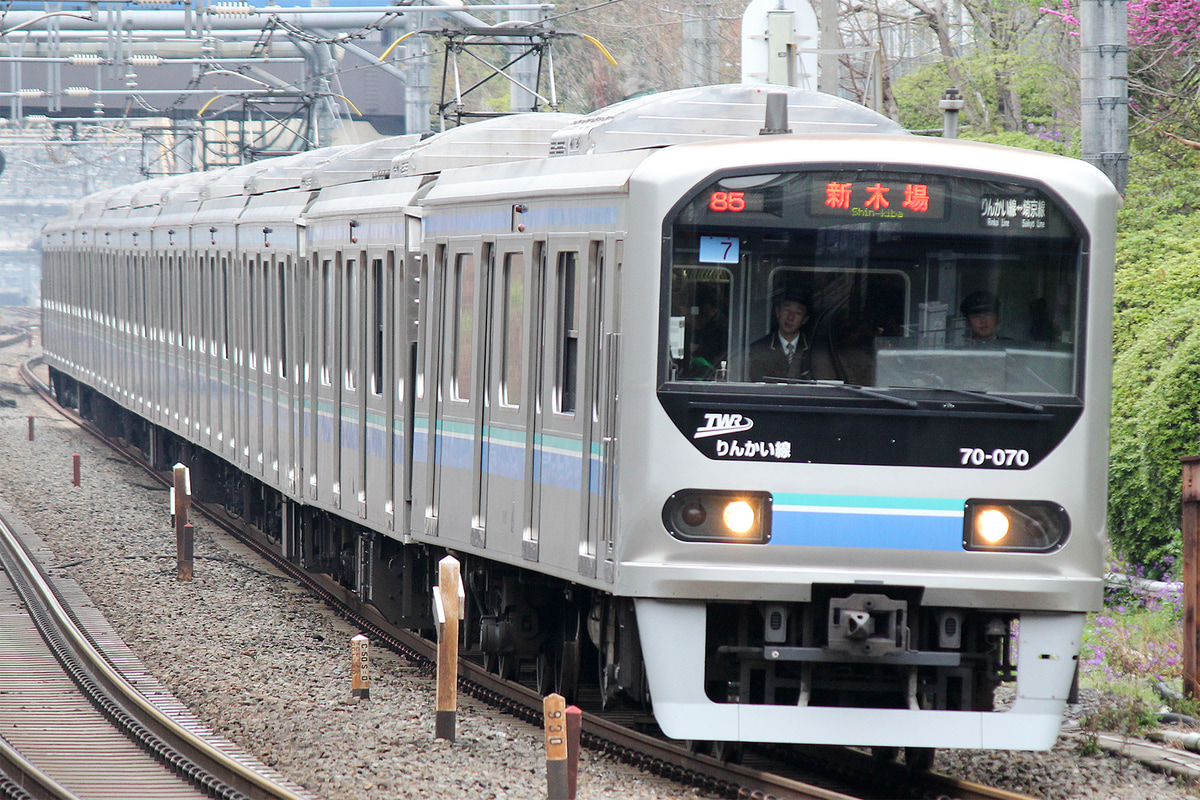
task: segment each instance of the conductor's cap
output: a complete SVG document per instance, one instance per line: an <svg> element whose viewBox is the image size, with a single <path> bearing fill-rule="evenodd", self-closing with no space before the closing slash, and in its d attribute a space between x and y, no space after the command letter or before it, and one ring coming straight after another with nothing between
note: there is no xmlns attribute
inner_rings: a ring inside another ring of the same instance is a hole
<svg viewBox="0 0 1200 800"><path fill-rule="evenodd" d="M981 290L969 294L962 302L960 306L961 313L965 316L984 313L998 313L999 305L995 295L985 290Z"/></svg>

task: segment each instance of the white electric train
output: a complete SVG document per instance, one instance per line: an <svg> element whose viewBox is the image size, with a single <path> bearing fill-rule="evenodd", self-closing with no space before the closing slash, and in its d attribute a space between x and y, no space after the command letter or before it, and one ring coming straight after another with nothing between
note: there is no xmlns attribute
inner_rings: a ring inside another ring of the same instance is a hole
<svg viewBox="0 0 1200 800"><path fill-rule="evenodd" d="M736 84L677 91L627 101L589 115L526 114L467 125L427 138L402 137L138 184L89 196L44 229L44 346L57 394L167 463L190 464L197 492L219 497L309 568L328 573L395 622L427 628L436 561L448 551L462 558L469 600L463 642L503 675L535 678L539 688L645 704L667 736L691 741L834 743L893 748L1050 748L1074 679L1085 614L1101 605L1116 190L1087 163L1037 152L909 135L884 117L830 95ZM1015 680L1014 700L995 709L994 689Z"/></svg>

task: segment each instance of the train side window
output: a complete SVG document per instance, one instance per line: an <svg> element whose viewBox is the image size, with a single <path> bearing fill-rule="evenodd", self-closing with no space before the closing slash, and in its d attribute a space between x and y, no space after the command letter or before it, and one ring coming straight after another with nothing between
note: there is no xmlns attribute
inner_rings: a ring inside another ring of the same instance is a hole
<svg viewBox="0 0 1200 800"><path fill-rule="evenodd" d="M503 286L504 298L502 329L501 402L505 407L518 408L522 400L522 384L524 317L524 303L525 299L524 282L525 259L523 252L505 254L503 269Z"/></svg>
<svg viewBox="0 0 1200 800"><path fill-rule="evenodd" d="M558 254L556 279L557 291L557 347L555 397L556 411L563 414L573 414L576 406L577 377L578 369L580 295L578 276L578 252L562 252Z"/></svg>
<svg viewBox="0 0 1200 800"><path fill-rule="evenodd" d="M456 400L469 400L472 386L472 357L474 298L474 257L470 252L457 255L455 263L455 284L454 307L455 321L452 351L452 397Z"/></svg>

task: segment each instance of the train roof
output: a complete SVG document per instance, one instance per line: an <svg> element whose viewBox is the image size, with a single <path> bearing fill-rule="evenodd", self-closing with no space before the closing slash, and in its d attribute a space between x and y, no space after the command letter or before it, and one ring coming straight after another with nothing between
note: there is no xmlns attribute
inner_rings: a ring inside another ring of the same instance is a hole
<svg viewBox="0 0 1200 800"><path fill-rule="evenodd" d="M899 124L861 105L827 94L785 87L754 84L731 84L690 88L633 98L586 115L564 127L552 137L549 156L563 156L654 148L725 138L759 136L763 131L766 115L766 97L771 94L787 95L788 130L793 133L907 133Z"/></svg>
<svg viewBox="0 0 1200 800"><path fill-rule="evenodd" d="M548 155L550 142L557 131L579 119L578 115L553 112L543 112L504 116L457 127L430 137L398 154L390 165L390 177L402 177L408 175L437 173L448 169L542 158Z"/></svg>
<svg viewBox="0 0 1200 800"><path fill-rule="evenodd" d="M340 150L325 162L316 166L304 177L303 188L315 190L329 186L371 180L386 175L395 154L420 142L422 137L419 133L381 138Z"/></svg>

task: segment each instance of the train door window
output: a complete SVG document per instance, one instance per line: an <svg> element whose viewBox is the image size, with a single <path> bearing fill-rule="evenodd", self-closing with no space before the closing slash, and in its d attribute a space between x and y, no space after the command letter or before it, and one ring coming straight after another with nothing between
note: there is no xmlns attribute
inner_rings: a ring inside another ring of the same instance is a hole
<svg viewBox="0 0 1200 800"><path fill-rule="evenodd" d="M423 255L421 259L418 306L418 316L417 357L416 384L414 388L415 399L425 399L425 386L431 342L430 338L434 323L433 304L428 257ZM444 245L437 245L435 252L435 271L444 263Z"/></svg>
<svg viewBox="0 0 1200 800"><path fill-rule="evenodd" d="M503 293L504 298L502 332L500 404L514 409L520 406L522 399L522 384L524 317L525 292L524 287L525 265L524 252L505 254L503 268Z"/></svg>
<svg viewBox="0 0 1200 800"><path fill-rule="evenodd" d="M185 257L181 255L176 260L175 298L176 302L176 333L177 341L181 349L186 346L185 333L188 328L186 323L185 308L185 298L187 294L187 274Z"/></svg>
<svg viewBox="0 0 1200 800"><path fill-rule="evenodd" d="M381 396L383 392L385 350L384 345L385 327L384 312L386 303L384 273L384 264L382 258L373 258L371 264L371 323L370 327L371 337L371 371L370 392L376 396Z"/></svg>
<svg viewBox="0 0 1200 800"><path fill-rule="evenodd" d="M277 319L279 344L278 349L278 373L281 378L286 379L288 374L287 370L288 360L288 332L287 328L288 314L287 291L287 277L291 272L291 256L289 255L277 267L278 314Z"/></svg>
<svg viewBox="0 0 1200 800"><path fill-rule="evenodd" d="M175 317L176 304L175 297L176 292L175 259L173 255L167 255L165 266L163 292L163 300L165 311L164 320L165 336L164 341L172 347L175 343L175 330L176 326Z"/></svg>
<svg viewBox="0 0 1200 800"><path fill-rule="evenodd" d="M592 422L598 422L600 415L600 373L601 343L603 339L603 322L605 310L604 297L604 273L605 269L604 242L595 241L590 244L589 261L592 266L590 273L590 297L589 308L593 312L590 327L590 347L593 351L594 365L590 368L592 392Z"/></svg>
<svg viewBox="0 0 1200 800"><path fill-rule="evenodd" d="M322 297L320 331L320 345L321 354L320 375L321 383L326 386L332 385L331 364L332 333L331 324L334 317L333 305L335 301L335 296L333 283L332 262L325 258L322 262L321 289Z"/></svg>
<svg viewBox="0 0 1200 800"><path fill-rule="evenodd" d="M258 269L255 261L252 257L248 263L248 286L249 290L246 295L249 314L247 343L248 357L247 363L250 369L255 369L257 365L259 326L258 304L263 301L256 296Z"/></svg>
<svg viewBox="0 0 1200 800"><path fill-rule="evenodd" d="M358 277L358 261L352 258L345 261L344 276L345 286L344 290L345 300L344 318L346 326L342 339L344 344L343 359L344 384L347 391L356 391L358 355L361 351L360 334L360 297Z"/></svg>
<svg viewBox="0 0 1200 800"><path fill-rule="evenodd" d="M261 357L262 369L265 374L271 374L275 351L276 317L274 311L276 303L275 286L272 279L275 269L275 263L273 257L270 261L264 260L261 265L260 276L262 304L262 326Z"/></svg>
<svg viewBox="0 0 1200 800"><path fill-rule="evenodd" d="M555 396L555 409L558 413L571 414L575 412L578 368L580 297L578 274L578 252L562 252L558 254L556 275L557 297L557 323L556 336L557 346Z"/></svg>
<svg viewBox="0 0 1200 800"><path fill-rule="evenodd" d="M230 286L229 275L229 265L227 256L221 256L221 279L222 289L219 294L218 301L220 308L220 313L222 337L220 354L222 358L228 360L230 355L229 297Z"/></svg>
<svg viewBox="0 0 1200 800"><path fill-rule="evenodd" d="M455 321L452 351L453 355L452 396L454 400L469 400L472 386L472 352L475 278L473 253L457 254L455 265L455 284L454 307Z"/></svg>

